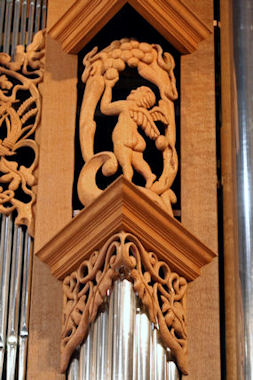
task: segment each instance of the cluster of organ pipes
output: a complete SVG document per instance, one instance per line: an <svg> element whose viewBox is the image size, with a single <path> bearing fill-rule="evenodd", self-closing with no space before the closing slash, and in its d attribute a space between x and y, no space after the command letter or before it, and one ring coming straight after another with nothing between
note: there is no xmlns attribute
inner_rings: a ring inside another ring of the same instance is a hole
<svg viewBox="0 0 253 380"><path fill-rule="evenodd" d="M29 302L29 298L31 278L32 252L32 244L31 237L27 234L26 227L19 227L14 224L12 216L1 215L1 232L0 255L0 336L0 375L10 380L15 379L18 372L18 379L25 379L28 336Z"/></svg>
<svg viewBox="0 0 253 380"><path fill-rule="evenodd" d="M31 43L34 35L36 33L40 30L45 28L46 20L47 0L1 0L0 5L0 46L2 51L13 56L17 45L23 45L25 46Z"/></svg>
<svg viewBox="0 0 253 380"><path fill-rule="evenodd" d="M26 368L28 337L29 305L32 262L32 239L27 232L26 227L19 227L14 224L12 216L0 215L0 379L6 379L11 380L17 378L21 380L26 378ZM46 20L47 0L1 0L0 5L0 51L9 54L14 58L15 50L17 45L27 45L31 43L34 35L40 30L45 28Z"/></svg>
<svg viewBox="0 0 253 380"><path fill-rule="evenodd" d="M179 380L180 376L179 372L170 354L170 351L165 349L160 341L158 327L151 324L145 311L134 291L132 283L125 279L115 281L113 289L96 320L92 326L85 341L73 355L67 376L67 380L161 380Z"/></svg>

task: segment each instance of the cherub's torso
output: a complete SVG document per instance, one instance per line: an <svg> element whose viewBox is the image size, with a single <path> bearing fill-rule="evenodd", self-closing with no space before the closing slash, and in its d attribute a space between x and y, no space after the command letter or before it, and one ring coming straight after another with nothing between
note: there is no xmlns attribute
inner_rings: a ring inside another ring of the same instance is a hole
<svg viewBox="0 0 253 380"><path fill-rule="evenodd" d="M122 112L119 114L118 121L114 129L112 134L112 138L114 145L120 146L124 146L139 152L143 152L145 150L146 146L145 140L142 137L138 132L138 126L136 122L131 118L130 113L131 105L133 108L133 104L128 105L124 103L124 107L122 107Z"/></svg>

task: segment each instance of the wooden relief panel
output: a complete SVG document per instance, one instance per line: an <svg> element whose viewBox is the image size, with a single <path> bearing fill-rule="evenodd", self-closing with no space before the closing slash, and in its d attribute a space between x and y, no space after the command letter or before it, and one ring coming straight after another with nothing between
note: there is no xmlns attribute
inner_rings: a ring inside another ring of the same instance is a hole
<svg viewBox="0 0 253 380"><path fill-rule="evenodd" d="M78 194L80 200L85 207L95 200L103 191L97 186L96 179L97 172L101 168L104 176L111 176L115 174L120 166L125 178L132 182L135 170L145 179L145 187L138 186L146 195L165 209L172 215L172 209L171 204L176 202L176 196L171 189L178 167L177 153L175 148L176 132L174 109L174 100L178 97L173 69L175 65L172 54L164 53L160 45L139 42L135 40L125 38L118 41L114 41L106 48L100 52L95 48L85 56L83 61L85 68L82 77L83 82L86 83L80 118L80 143L85 164L80 174L78 184ZM148 86L140 86L132 90L125 99L112 101L113 88L119 80L119 73L125 70L127 66L136 69L140 77L157 86L161 98L157 100L154 92ZM106 116L116 116L117 120L112 132L113 152L104 151L94 154L94 138L97 125L94 120L95 110L100 100L100 111ZM158 179L152 171L150 165L143 157L147 144L155 144L156 149L161 152L163 165L162 174ZM146 142L139 132L138 127L144 131Z"/></svg>
<svg viewBox="0 0 253 380"><path fill-rule="evenodd" d="M32 137L39 123L41 111L41 101L39 92L37 86L42 80L44 69L44 32L40 31L35 36L33 41L27 48L26 53L23 46L18 46L16 52L14 61L11 61L11 57L5 53L0 53L0 162L0 212L7 215L16 209L17 215L15 221L17 225L26 224L29 229L29 233L33 235L34 226L33 213L32 208L36 199L34 188L36 181L34 171L38 163L38 148L37 144ZM27 166L27 155L33 157Z"/></svg>

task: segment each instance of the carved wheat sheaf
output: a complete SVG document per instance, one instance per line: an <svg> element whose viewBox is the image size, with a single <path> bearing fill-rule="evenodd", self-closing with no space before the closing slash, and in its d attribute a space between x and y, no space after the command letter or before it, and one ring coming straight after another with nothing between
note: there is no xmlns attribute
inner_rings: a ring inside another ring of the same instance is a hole
<svg viewBox="0 0 253 380"><path fill-rule="evenodd" d="M30 235L33 235L33 212L32 208L36 199L34 188L36 184L36 178L34 172L38 163L38 146L33 137L35 131L39 123L41 111L41 101L39 92L37 86L42 80L44 69L44 31L40 31L35 35L32 43L24 51L24 46L17 46L14 62L7 53L0 53L0 212L4 214L9 214L15 210L17 211L17 216L14 222L19 225L24 224L28 226Z"/></svg>
<svg viewBox="0 0 253 380"><path fill-rule="evenodd" d="M135 290L148 313L151 322L158 324L161 338L163 342L172 352L182 373L187 374L187 339L185 315L185 295L187 284L186 280L170 270L169 266L164 262L159 260L153 252L146 251L140 241L133 235L122 231L112 236L100 250L96 251L86 260L70 275L66 277L63 283L64 300L63 311L63 324L61 350L61 371L65 371L68 365L69 360L74 350L87 336L90 324L95 320L100 306L104 303L108 290L112 289L114 281L122 276L132 282Z"/></svg>

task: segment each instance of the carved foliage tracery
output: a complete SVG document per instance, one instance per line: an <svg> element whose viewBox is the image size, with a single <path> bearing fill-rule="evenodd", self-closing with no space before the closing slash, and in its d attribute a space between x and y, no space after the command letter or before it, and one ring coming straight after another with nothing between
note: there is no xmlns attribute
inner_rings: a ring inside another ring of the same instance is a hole
<svg viewBox="0 0 253 380"><path fill-rule="evenodd" d="M178 96L175 78L173 70L175 65L172 55L163 51L160 45L141 42L131 39L123 39L119 41L114 41L106 48L100 52L95 48L85 56L83 61L85 68L81 80L86 84L80 118L80 143L85 164L80 174L78 184L78 192L79 198L83 205L89 205L101 192L96 183L96 174L101 167L103 175L108 177L115 174L120 166L124 176L131 182L135 170L146 180L145 187L138 188L168 211L172 215L171 203L176 203L176 196L171 189L178 167L177 153L175 148L176 136L176 131L174 109L174 102ZM117 116L118 120L112 134L113 152L104 151L94 154L94 138L96 130L95 111L100 100L100 111L107 116ZM120 79L120 72L124 71L127 66L136 69L138 75L157 87L160 94L160 99L156 99L154 92L148 86L141 86L132 90L126 98L116 101L112 101L112 94L114 86ZM154 144L156 149L161 152L163 165L162 175L158 179L152 171L150 165L144 158L143 154L146 149L146 142ZM146 140L139 134L139 128L144 131ZM157 121L163 126L158 128Z"/></svg>
<svg viewBox="0 0 253 380"><path fill-rule="evenodd" d="M169 266L165 262L159 261L155 253L146 251L140 241L132 234L121 232L112 236L101 249L93 253L88 260L84 261L75 272L65 278L63 285L64 298L63 311L63 325L61 351L62 357L61 368L64 373L66 369L71 355L75 349L87 336L89 326L96 318L99 308L105 301L108 289L112 289L114 280L124 277L132 282L135 290L147 311L151 322L158 324L161 338L164 344L170 348L182 373L187 374L187 338L185 316L185 295L187 284L186 280L170 270Z"/></svg>
<svg viewBox="0 0 253 380"><path fill-rule="evenodd" d="M0 53L0 169L0 212L4 214L9 214L15 210L17 211L16 224L27 224L30 234L33 235L33 212L32 208L35 202L36 197L34 187L36 184L36 178L34 172L38 163L38 147L33 138L34 133L39 123L41 111L41 101L39 92L37 86L42 80L44 69L44 31L40 31L34 37L33 42L29 45L25 51L24 46L17 46L14 61L7 53Z"/></svg>

